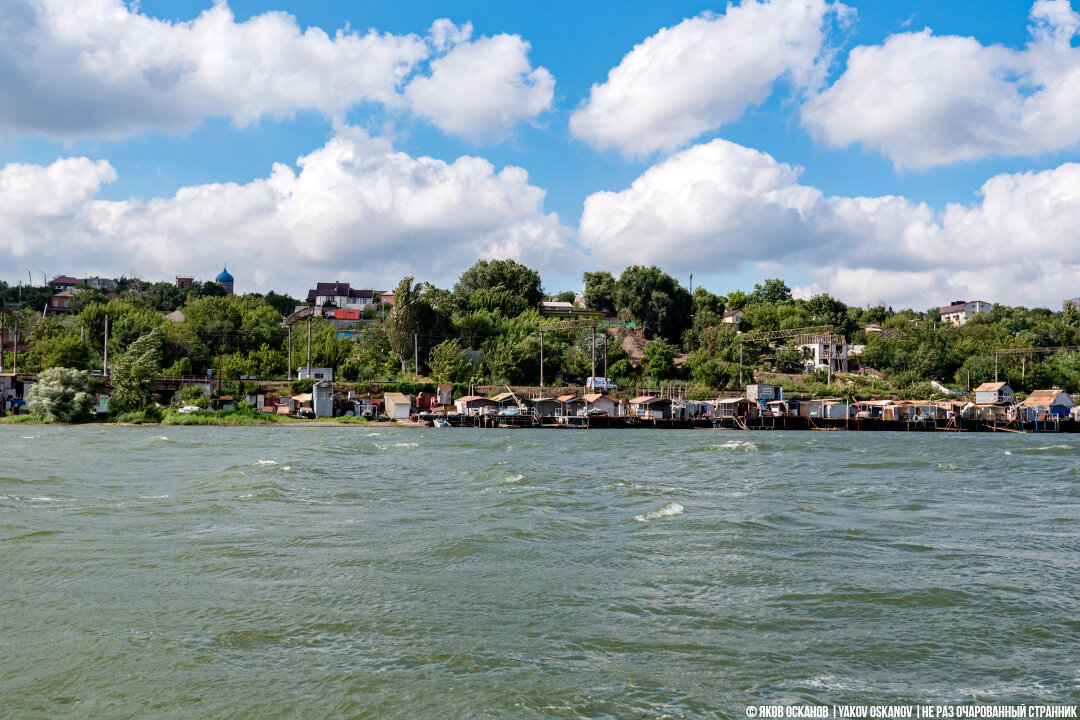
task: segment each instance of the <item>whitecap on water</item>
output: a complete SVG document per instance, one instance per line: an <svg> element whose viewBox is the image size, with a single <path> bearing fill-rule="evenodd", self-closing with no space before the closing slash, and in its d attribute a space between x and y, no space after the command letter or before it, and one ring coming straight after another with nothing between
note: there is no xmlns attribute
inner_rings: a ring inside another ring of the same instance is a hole
<svg viewBox="0 0 1080 720"><path fill-rule="evenodd" d="M407 449L411 449L419 447L419 444L414 442L398 442L400 443L386 444L380 444L376 443L375 447L381 450L388 450L394 448Z"/></svg>
<svg viewBox="0 0 1080 720"><path fill-rule="evenodd" d="M508 474L504 477L503 482L506 483L516 483L526 478L521 474L517 473Z"/></svg>
<svg viewBox="0 0 1080 720"><path fill-rule="evenodd" d="M170 497L166 494L164 495L141 496L139 496L139 499L162 499Z"/></svg>
<svg viewBox="0 0 1080 720"><path fill-rule="evenodd" d="M288 471L292 469L291 466L286 465L281 467L282 471Z"/></svg>
<svg viewBox="0 0 1080 720"><path fill-rule="evenodd" d="M645 522L665 517L677 516L684 512L684 507L677 503L671 502L656 510L640 515L634 516L633 519L639 522Z"/></svg>
<svg viewBox="0 0 1080 720"><path fill-rule="evenodd" d="M277 461L270 459L266 459L260 460L251 464L256 466L263 465L278 465Z"/></svg>
<svg viewBox="0 0 1080 720"><path fill-rule="evenodd" d="M722 444L716 445L709 445L701 447L699 451L714 451L718 450L727 451L755 452L759 449L757 444L752 441L731 440Z"/></svg>

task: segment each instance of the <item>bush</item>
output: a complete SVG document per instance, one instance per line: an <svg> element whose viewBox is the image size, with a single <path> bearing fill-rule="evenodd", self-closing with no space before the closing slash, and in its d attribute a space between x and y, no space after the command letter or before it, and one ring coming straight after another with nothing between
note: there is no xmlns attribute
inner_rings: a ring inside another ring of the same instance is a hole
<svg viewBox="0 0 1080 720"><path fill-rule="evenodd" d="M33 415L45 422L58 422L65 423L88 419L93 402L92 396L87 392L88 382L88 372L56 367L45 370L39 375L38 380L31 388L27 398L27 410Z"/></svg>

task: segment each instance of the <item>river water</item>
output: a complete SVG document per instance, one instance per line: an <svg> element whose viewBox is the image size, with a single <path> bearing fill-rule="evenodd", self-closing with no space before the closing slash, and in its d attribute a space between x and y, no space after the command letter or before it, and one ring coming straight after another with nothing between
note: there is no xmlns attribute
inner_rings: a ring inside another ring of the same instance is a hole
<svg viewBox="0 0 1080 720"><path fill-rule="evenodd" d="M749 704L1072 704L1080 702L1080 454L1076 436L823 432L485 430L366 428L133 428L0 426L0 718L208 718L741 717Z"/></svg>

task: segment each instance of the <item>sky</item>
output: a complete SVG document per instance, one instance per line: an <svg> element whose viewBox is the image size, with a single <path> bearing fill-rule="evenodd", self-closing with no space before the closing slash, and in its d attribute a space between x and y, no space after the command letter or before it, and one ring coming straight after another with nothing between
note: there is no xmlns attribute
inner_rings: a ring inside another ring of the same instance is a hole
<svg viewBox="0 0 1080 720"><path fill-rule="evenodd" d="M320 280L388 290L405 274L446 287L479 258L513 258L541 271L546 291L582 290L582 272L656 264L684 283L724 293L779 276L802 298L826 292L852 304L930 309L960 299L1060 308L1061 299L1080 295L1080 12L1066 0L924 2L745 0L727 5L696 2L395 2L0 0L0 281L37 283L57 275L211 279L227 264L238 291L304 294Z"/></svg>

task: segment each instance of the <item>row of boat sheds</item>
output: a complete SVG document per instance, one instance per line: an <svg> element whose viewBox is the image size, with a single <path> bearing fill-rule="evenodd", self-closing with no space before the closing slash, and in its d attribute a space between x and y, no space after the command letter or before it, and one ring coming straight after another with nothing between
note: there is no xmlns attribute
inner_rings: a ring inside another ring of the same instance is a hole
<svg viewBox="0 0 1080 720"><path fill-rule="evenodd" d="M678 399L651 394L623 400L603 393L528 396L508 390L490 397L471 394L449 400L449 386L441 386L438 395L411 397L388 392L384 401L389 418L400 418L407 412L411 421L450 427L693 428L775 429L1044 432L1080 432L1080 408L1067 392L1057 389L1035 391L1021 402L1014 402L1013 391L1006 383L987 383L977 388L972 399L921 400L832 398L807 399L786 397L781 385L749 384L743 396L696 400Z"/></svg>

